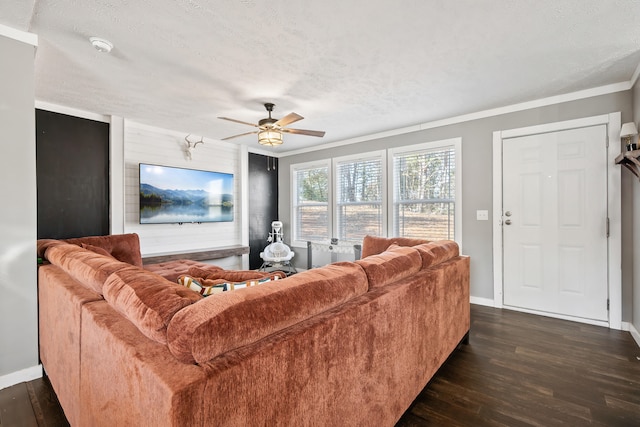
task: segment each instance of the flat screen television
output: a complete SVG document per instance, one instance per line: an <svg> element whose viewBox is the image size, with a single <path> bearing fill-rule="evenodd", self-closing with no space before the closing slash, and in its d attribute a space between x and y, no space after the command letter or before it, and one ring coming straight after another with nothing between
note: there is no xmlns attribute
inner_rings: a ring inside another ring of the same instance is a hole
<svg viewBox="0 0 640 427"><path fill-rule="evenodd" d="M234 174L139 163L139 224L195 223L212 222L230 222L234 220L234 201L233 197L234 181Z"/></svg>

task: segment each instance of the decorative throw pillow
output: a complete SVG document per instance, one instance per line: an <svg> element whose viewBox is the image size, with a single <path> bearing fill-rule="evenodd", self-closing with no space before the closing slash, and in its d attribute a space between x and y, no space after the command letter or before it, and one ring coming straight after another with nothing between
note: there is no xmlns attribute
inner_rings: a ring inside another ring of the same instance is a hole
<svg viewBox="0 0 640 427"><path fill-rule="evenodd" d="M280 279L280 275L273 275L260 279L251 280L243 282L227 282L216 280L196 278L186 275L182 275L177 278L177 283L199 293L204 296L208 296L215 293L219 293L244 288L261 284Z"/></svg>

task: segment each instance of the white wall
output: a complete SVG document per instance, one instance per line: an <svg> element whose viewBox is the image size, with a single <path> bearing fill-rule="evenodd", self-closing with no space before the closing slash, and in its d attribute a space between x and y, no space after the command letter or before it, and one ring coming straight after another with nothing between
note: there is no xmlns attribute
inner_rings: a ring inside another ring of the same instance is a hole
<svg viewBox="0 0 640 427"><path fill-rule="evenodd" d="M0 85L0 179L2 185L0 193L3 204L0 215L0 389L21 381L29 380L41 375L41 369L38 365L37 282L36 234L37 230L34 90L34 60L35 50L34 45L6 37L0 32Z"/></svg>
<svg viewBox="0 0 640 427"><path fill-rule="evenodd" d="M122 196L111 194L118 200L121 196L124 201L123 224L125 233L137 233L140 237L142 256L147 256L171 252L190 251L242 244L242 194L241 190L243 182L242 163L248 161L246 153L235 144L207 139L192 150L192 159L188 160L185 151L185 139L187 132L180 132L147 126L125 119L123 132L124 192ZM190 224L139 224L139 163L146 163L234 174L234 222ZM233 268L238 269L242 267L242 257L232 257L210 262L225 268ZM199 140L200 136L189 136L191 141ZM118 169L112 164L112 171ZM112 142L118 141L112 137Z"/></svg>

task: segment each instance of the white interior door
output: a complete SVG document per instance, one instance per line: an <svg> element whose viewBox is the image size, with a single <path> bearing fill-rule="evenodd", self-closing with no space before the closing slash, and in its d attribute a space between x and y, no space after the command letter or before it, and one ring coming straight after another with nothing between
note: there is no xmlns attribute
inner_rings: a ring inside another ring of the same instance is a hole
<svg viewBox="0 0 640 427"><path fill-rule="evenodd" d="M503 305L562 315L604 321L608 320L607 199L607 151L606 147L607 129L604 125L503 139Z"/></svg>

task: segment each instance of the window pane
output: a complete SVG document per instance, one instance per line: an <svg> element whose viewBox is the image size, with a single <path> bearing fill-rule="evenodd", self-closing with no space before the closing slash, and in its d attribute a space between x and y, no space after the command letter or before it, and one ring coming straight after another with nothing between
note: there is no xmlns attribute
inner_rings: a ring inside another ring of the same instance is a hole
<svg viewBox="0 0 640 427"><path fill-rule="evenodd" d="M294 200L294 223L293 230L294 240L303 241L311 240L316 241L329 239L329 218L328 167L316 167L313 168L297 170L295 173L295 184L296 192Z"/></svg>
<svg viewBox="0 0 640 427"><path fill-rule="evenodd" d="M394 212L393 216L394 230L394 235L432 240L445 239L454 239L455 179L455 152L453 147L446 147L433 150L425 150L420 152L401 154L394 156Z"/></svg>
<svg viewBox="0 0 640 427"><path fill-rule="evenodd" d="M378 236L382 234L382 160L380 156L369 159L338 162L336 166L336 190L337 236L340 240L359 241L367 234Z"/></svg>
<svg viewBox="0 0 640 427"><path fill-rule="evenodd" d="M297 207L296 223L298 232L296 240L308 241L318 241L327 240L329 237L327 223L328 225L328 204L320 205L302 205Z"/></svg>
<svg viewBox="0 0 640 427"><path fill-rule="evenodd" d="M396 212L394 214L396 221L395 228L398 236L417 238L431 240L454 239L454 203L399 203L395 205Z"/></svg>
<svg viewBox="0 0 640 427"><path fill-rule="evenodd" d="M349 240L360 241L365 235L382 236L382 225L381 221L382 215L382 203L372 204L352 203L354 204L339 204L338 208L339 240Z"/></svg>

